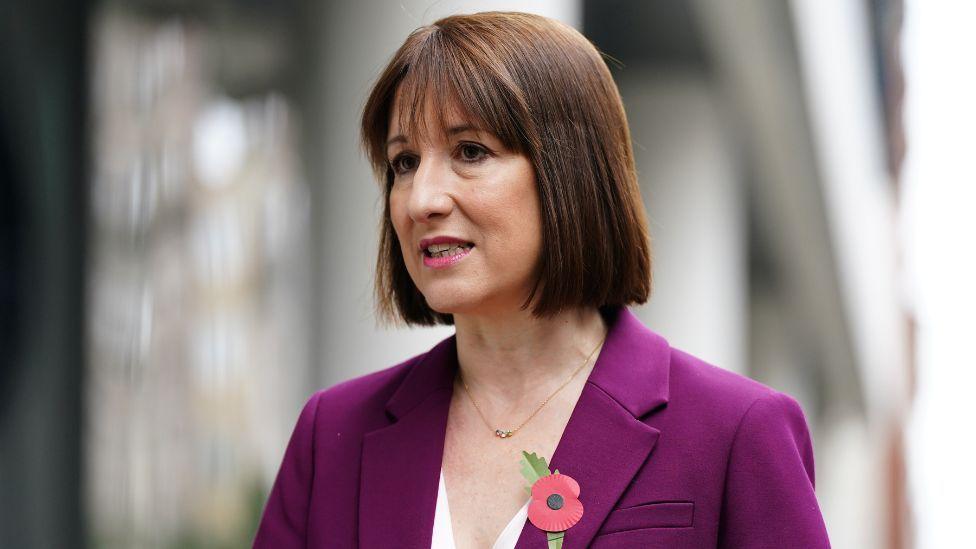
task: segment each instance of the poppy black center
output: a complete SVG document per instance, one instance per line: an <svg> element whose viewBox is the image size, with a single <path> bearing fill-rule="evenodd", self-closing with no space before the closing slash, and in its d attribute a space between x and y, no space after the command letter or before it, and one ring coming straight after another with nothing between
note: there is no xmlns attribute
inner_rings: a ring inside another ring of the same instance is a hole
<svg viewBox="0 0 976 549"><path fill-rule="evenodd" d="M562 508L564 504L563 497L559 494L550 494L547 499L547 505L550 509L554 510L558 510Z"/></svg>

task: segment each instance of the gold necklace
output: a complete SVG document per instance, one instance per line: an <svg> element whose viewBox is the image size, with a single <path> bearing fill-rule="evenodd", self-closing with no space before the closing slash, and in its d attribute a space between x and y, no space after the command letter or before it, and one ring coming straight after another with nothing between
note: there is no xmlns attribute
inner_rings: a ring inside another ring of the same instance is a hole
<svg viewBox="0 0 976 549"><path fill-rule="evenodd" d="M570 382L581 369L585 366L596 351L603 343L605 337L591 352L580 366L572 373L570 377L542 402L542 403L530 416L519 425L511 430L498 429L492 427L471 395L467 385L462 376L459 368L457 373L468 397L471 401L485 425L494 432L495 436L502 438L508 438L512 436L537 414L551 399L554 396Z"/></svg>

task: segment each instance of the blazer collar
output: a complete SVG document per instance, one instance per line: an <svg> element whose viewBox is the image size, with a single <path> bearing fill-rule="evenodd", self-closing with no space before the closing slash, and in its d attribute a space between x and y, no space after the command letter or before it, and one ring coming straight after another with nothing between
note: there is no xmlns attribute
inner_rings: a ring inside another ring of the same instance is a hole
<svg viewBox="0 0 976 549"><path fill-rule="evenodd" d="M564 549L585 548L651 451L661 433L640 420L646 415L667 404L669 393L670 348L665 339L650 330L626 307L614 307L604 312L609 328L607 338L549 464L551 469L570 475L580 483L584 514L583 519L566 533ZM414 364L385 406L392 424L364 434L360 490L360 543L362 547L400 546L429 548L453 381L457 366L456 335L442 340ZM527 521L517 544L517 549L546 548L546 536ZM512 474L518 474L518 465L513 463Z"/></svg>

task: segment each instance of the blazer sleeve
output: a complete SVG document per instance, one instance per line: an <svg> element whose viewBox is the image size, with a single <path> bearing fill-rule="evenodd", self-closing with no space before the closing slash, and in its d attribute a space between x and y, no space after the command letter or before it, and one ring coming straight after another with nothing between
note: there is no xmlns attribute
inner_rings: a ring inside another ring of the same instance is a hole
<svg viewBox="0 0 976 549"><path fill-rule="evenodd" d="M815 494L814 458L812 444L805 417L799 404L789 395L774 391L754 401L741 419L732 443L728 462L719 531L719 547L724 549L801 547L805 549L830 548L827 532Z"/></svg>
<svg viewBox="0 0 976 549"><path fill-rule="evenodd" d="M314 438L316 417L321 391L312 396L304 405L285 451L283 459L268 499L252 546L257 549L271 548L278 549L304 548L306 544L306 532L308 512L314 469Z"/></svg>

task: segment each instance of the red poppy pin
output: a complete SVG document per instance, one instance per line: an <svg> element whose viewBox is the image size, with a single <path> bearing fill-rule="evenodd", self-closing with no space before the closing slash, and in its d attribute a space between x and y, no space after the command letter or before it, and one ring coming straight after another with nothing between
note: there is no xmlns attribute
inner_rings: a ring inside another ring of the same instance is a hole
<svg viewBox="0 0 976 549"><path fill-rule="evenodd" d="M529 483L526 489L531 496L528 512L529 521L535 526L547 533L548 549L561 549L566 530L578 523L583 514L583 506L579 499L580 487L576 480L559 472L551 473L545 458L540 458L536 454L523 451L523 457L520 461L522 474Z"/></svg>

